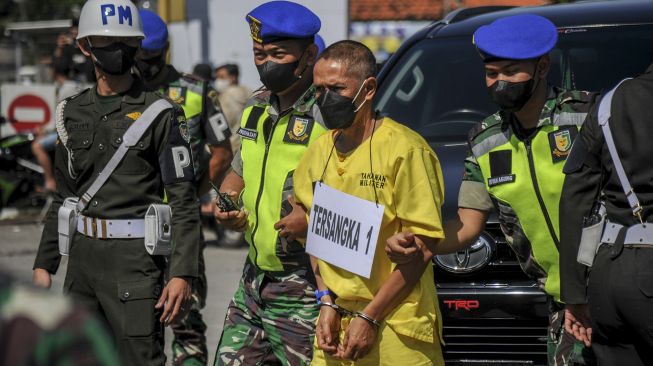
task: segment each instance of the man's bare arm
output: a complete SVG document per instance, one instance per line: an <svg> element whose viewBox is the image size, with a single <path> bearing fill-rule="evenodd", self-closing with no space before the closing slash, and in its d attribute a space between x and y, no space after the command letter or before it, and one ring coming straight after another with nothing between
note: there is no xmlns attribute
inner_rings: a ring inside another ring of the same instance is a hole
<svg viewBox="0 0 653 366"><path fill-rule="evenodd" d="M445 223L445 239L436 246L433 254L446 254L456 252L464 249L472 245L478 238L484 229L489 213L490 212L474 209L462 207L458 209L458 214L455 220Z"/></svg>
<svg viewBox="0 0 653 366"><path fill-rule="evenodd" d="M424 247L420 247L418 241L406 240L400 237L387 241L385 250L390 260L398 264L410 263L416 258L423 254L431 257L435 255L452 253L465 249L475 242L485 227L485 223L489 214L487 211L465 208L459 208L457 216L455 220L447 222L444 227L445 239L435 242L426 242Z"/></svg>

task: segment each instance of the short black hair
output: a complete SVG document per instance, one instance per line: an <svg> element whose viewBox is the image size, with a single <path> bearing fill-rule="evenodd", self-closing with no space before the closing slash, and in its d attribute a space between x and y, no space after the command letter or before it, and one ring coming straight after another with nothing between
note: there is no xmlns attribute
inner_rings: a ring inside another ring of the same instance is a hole
<svg viewBox="0 0 653 366"><path fill-rule="evenodd" d="M192 74L201 78L206 81L210 81L213 80L213 74L211 65L206 63L199 63L194 66Z"/></svg>
<svg viewBox="0 0 653 366"><path fill-rule="evenodd" d="M237 78L239 77L239 69L238 65L230 63L229 63L218 66L215 71L217 72L218 70L225 69L230 76L233 76Z"/></svg>
<svg viewBox="0 0 653 366"><path fill-rule="evenodd" d="M349 72L354 73L362 81L368 78L376 75L376 61L375 57L369 48L360 42L349 40L344 40L335 43L326 48L320 55L318 59L335 60L343 63Z"/></svg>

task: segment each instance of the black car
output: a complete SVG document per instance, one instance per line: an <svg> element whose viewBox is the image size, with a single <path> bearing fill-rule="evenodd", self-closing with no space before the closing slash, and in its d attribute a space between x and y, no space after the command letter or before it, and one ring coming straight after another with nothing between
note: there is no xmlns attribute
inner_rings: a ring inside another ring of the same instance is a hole
<svg viewBox="0 0 653 366"><path fill-rule="evenodd" d="M559 41L551 56L550 83L570 89L597 91L610 88L623 78L643 73L653 60L653 2L620 1L588 2L538 7L484 7L459 10L425 28L406 41L384 66L378 76L380 84L376 99L376 107L383 113L419 132L431 145L439 156L445 180L445 201L443 212L445 221L456 216L458 194L467 148L467 134L472 126L495 112L497 108L490 100L485 84L483 63L472 43L472 34L479 27L505 16L528 13L538 14L551 20L559 28ZM546 364L547 297L534 280L525 275L500 230L495 217L491 217L482 236L469 250L436 258L436 280L444 327L445 359L448 364Z"/></svg>

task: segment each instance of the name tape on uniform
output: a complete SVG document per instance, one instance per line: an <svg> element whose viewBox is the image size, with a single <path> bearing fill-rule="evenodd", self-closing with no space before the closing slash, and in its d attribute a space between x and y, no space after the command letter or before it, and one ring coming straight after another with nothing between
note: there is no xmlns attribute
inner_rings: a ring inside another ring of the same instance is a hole
<svg viewBox="0 0 653 366"><path fill-rule="evenodd" d="M331 264L369 279L384 211L384 206L353 196L339 191L323 183L317 182L315 187L309 222L306 251L312 255Z"/></svg>

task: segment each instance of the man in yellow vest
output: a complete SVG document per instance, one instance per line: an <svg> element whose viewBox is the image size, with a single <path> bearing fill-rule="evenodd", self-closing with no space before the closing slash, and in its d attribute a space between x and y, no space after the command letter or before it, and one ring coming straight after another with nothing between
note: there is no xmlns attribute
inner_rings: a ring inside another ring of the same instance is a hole
<svg viewBox="0 0 653 366"><path fill-rule="evenodd" d="M445 226L446 239L437 247L435 255L463 250L477 240L491 211L497 209L502 230L527 274L538 280L542 288L550 297L550 319L548 337L549 365L564 365L589 362L591 353L563 329L564 306L560 301L559 254L559 203L564 179L563 166L594 97L592 93L565 90L548 85L546 77L551 63L548 54L557 43L557 29L548 19L535 15L526 14L503 18L480 28L474 33L473 41L485 64L486 83L492 100L500 107L500 111L484 120L471 131L469 142L470 152L465 162L465 172L459 194L458 219ZM396 260L401 249L395 245L396 254L390 254ZM393 253L393 247L389 246L388 251Z"/></svg>
<svg viewBox="0 0 653 366"><path fill-rule="evenodd" d="M142 20L145 37L136 59L136 65L148 89L158 91L181 106L185 114L187 125L185 133L189 135L198 196L202 196L210 190L209 180L218 185L228 168L233 156L230 143L231 135L227 121L217 100L217 92L206 82L192 75L180 73L171 65L166 64L166 57L169 46L167 25L157 14L142 8L139 12ZM207 363L206 326L199 311L205 306L207 289L203 251L205 245L203 238L200 238L199 277L193 288L193 305L188 315L179 322L171 325L175 337L172 343L173 365L194 365ZM206 144L210 150L210 155L206 150Z"/></svg>
<svg viewBox="0 0 653 366"><path fill-rule="evenodd" d="M312 86L312 71L317 52L313 37L320 30L320 19L304 6L286 1L273 1L258 6L246 16L253 41L254 60L265 89L255 95L244 109L238 133L241 137L241 149L236 154L232 167L221 187L221 191L231 194L235 201L240 200L244 209L216 213L217 220L227 228L244 231L250 248L239 286L229 306L216 356L215 365L240 365L261 364L308 365L312 357L312 343L318 309L314 300L315 280L303 244L294 239L306 229L305 211L295 205L292 195L294 170L310 143L325 131Z"/></svg>

